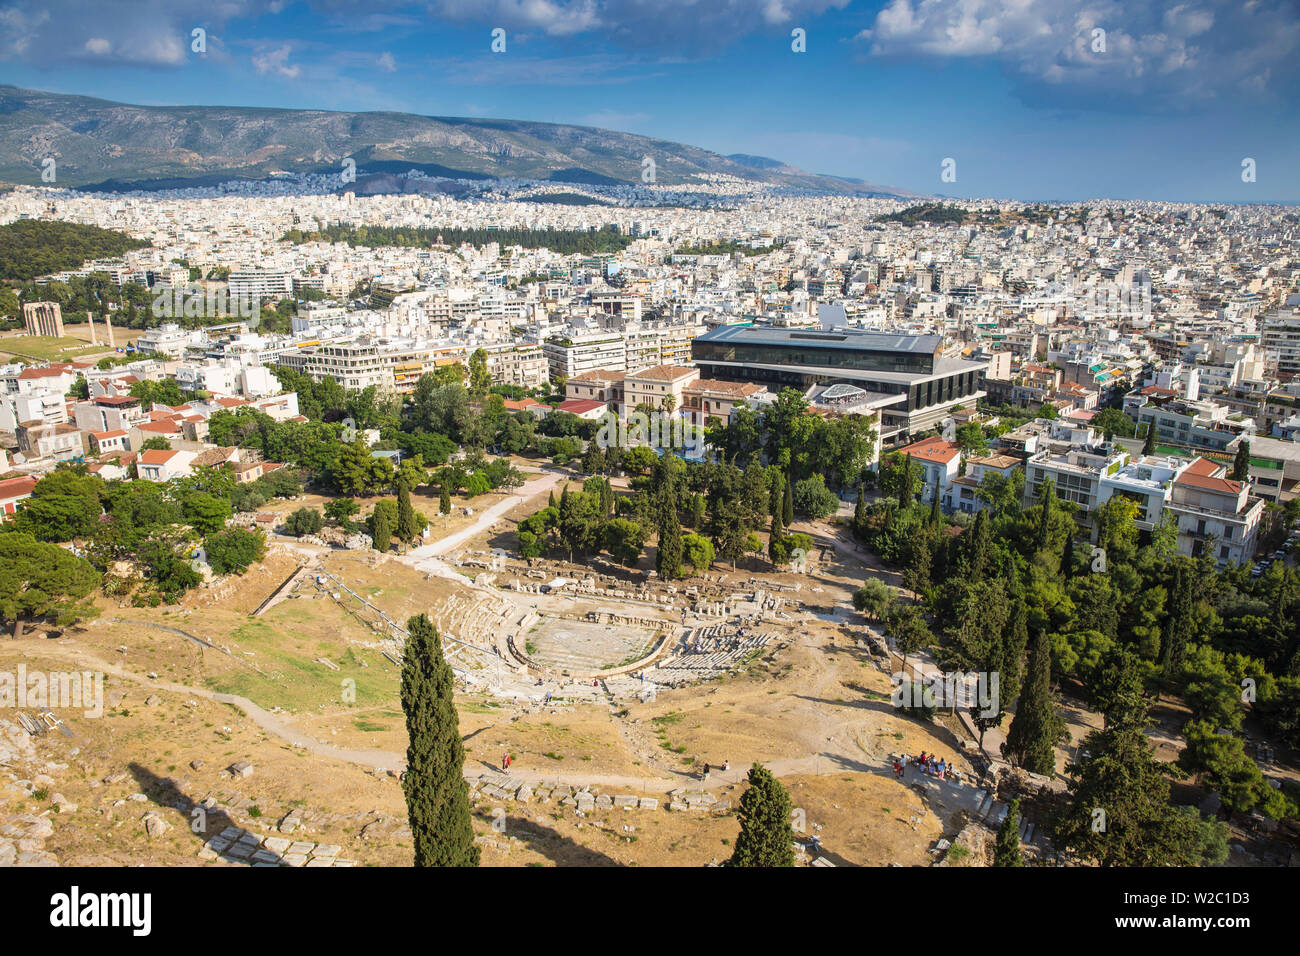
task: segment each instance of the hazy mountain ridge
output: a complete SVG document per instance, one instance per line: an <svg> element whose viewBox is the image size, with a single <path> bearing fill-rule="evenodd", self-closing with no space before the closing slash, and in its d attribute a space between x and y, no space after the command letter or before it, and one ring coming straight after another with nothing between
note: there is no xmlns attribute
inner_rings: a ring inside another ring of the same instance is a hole
<svg viewBox="0 0 1300 956"><path fill-rule="evenodd" d="M640 182L643 156L653 157L659 184L695 183L694 173L713 173L837 194L911 196L906 191L838 177L808 173L776 160L739 154L729 157L692 146L600 128L508 120L421 116L394 112L355 112L239 107L156 107L128 105L93 98L0 86L0 180L40 185L43 159L55 157L58 185L72 186L164 180L262 179L276 172L336 172L350 155L363 170L370 163L390 173L406 162L435 174L471 178L510 176L568 182Z"/></svg>

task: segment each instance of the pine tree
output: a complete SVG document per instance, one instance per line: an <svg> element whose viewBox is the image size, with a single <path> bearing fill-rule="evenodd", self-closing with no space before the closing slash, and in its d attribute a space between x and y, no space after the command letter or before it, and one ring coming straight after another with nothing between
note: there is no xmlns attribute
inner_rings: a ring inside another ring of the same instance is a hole
<svg viewBox="0 0 1300 956"><path fill-rule="evenodd" d="M397 519L394 535L402 543L408 542L419 533L419 521L412 504L409 484L404 479L398 482Z"/></svg>
<svg viewBox="0 0 1300 956"><path fill-rule="evenodd" d="M660 577L665 580L672 580L681 576L681 567L684 551L679 517L670 493L666 489L661 491L658 512L658 543L656 557L656 569Z"/></svg>
<svg viewBox="0 0 1300 956"><path fill-rule="evenodd" d="M736 840L734 853L727 865L739 867L794 867L794 836L791 824L791 804L786 790L770 772L759 764L754 764L748 775L749 787L739 801L738 812L740 832Z"/></svg>
<svg viewBox="0 0 1300 956"><path fill-rule="evenodd" d="M1231 480L1242 482L1249 480L1250 456L1250 442L1242 439L1236 452L1230 476Z"/></svg>
<svg viewBox="0 0 1300 956"><path fill-rule="evenodd" d="M1051 777L1055 772L1055 747L1065 734L1064 720L1056 713L1050 685L1051 671L1050 650L1047 639L1041 630L1035 636L1030 650L1027 674L1007 736L1004 754L1017 765L1033 773Z"/></svg>
<svg viewBox="0 0 1300 956"><path fill-rule="evenodd" d="M401 698L409 737L406 772L401 780L414 844L414 866L478 866L480 851L474 842L467 782L463 776L464 752L453 695L453 672L444 657L439 635L426 615L420 614L407 620L408 636L401 671Z"/></svg>
<svg viewBox="0 0 1300 956"><path fill-rule="evenodd" d="M792 482L786 479L785 483L782 512L782 522L784 527L788 527L792 524L794 511L793 506Z"/></svg>
<svg viewBox="0 0 1300 956"><path fill-rule="evenodd" d="M1020 816L1020 798L1013 798L1009 804L1006 816L998 831L994 852L994 867L1018 867L1023 866L1019 836Z"/></svg>

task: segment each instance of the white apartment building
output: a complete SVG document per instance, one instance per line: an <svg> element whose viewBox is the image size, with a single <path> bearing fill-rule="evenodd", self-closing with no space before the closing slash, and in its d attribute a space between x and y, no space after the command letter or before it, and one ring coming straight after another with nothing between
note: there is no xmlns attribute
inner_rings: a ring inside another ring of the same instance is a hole
<svg viewBox="0 0 1300 956"><path fill-rule="evenodd" d="M1264 316L1260 321L1260 332L1261 344L1268 359L1276 363L1278 377L1284 380L1291 380L1300 370L1300 310L1291 309L1275 311Z"/></svg>
<svg viewBox="0 0 1300 956"><path fill-rule="evenodd" d="M202 344L206 339L201 330L187 330L174 323L165 323L160 326L147 331L137 339L135 346L139 351L155 353L175 359L181 357L189 346Z"/></svg>
<svg viewBox="0 0 1300 956"><path fill-rule="evenodd" d="M621 333L594 332L558 336L546 339L543 345L543 352L547 360L551 379L566 378L588 371L597 370L624 371L627 367L625 342Z"/></svg>
<svg viewBox="0 0 1300 956"><path fill-rule="evenodd" d="M302 371L316 381L320 381L327 377L333 377L344 389L353 390L374 386L381 392L392 391L395 386L392 365L387 362L380 345L363 337L354 342L323 345L307 354Z"/></svg>
<svg viewBox="0 0 1300 956"><path fill-rule="evenodd" d="M74 407L75 422L78 428L95 432L128 431L137 424L149 420L149 415L143 411L141 400L130 396L119 396L101 395L87 401L77 403Z"/></svg>
<svg viewBox="0 0 1300 956"><path fill-rule="evenodd" d="M1191 463L1190 459L1174 456L1159 456L1151 455L1133 460L1116 471L1103 476L1100 483L1097 504L1099 508L1116 495L1131 500L1139 507L1135 524L1149 531L1160 524L1164 507L1175 481Z"/></svg>
<svg viewBox="0 0 1300 956"><path fill-rule="evenodd" d="M1264 499L1249 496L1248 484L1226 479L1226 467L1199 456L1185 468L1173 483L1170 498L1165 507L1178 520L1178 548L1180 553L1193 556L1200 554L1212 537L1216 540L1215 559L1229 563L1246 563L1253 558L1265 507Z"/></svg>
<svg viewBox="0 0 1300 956"><path fill-rule="evenodd" d="M1254 420L1217 403L1177 400L1156 405L1147 394L1131 393L1125 397L1123 411L1139 425L1139 434L1144 434L1147 427L1154 423L1157 442L1185 447L1194 450L1225 452L1241 438L1252 439L1256 429Z"/></svg>
<svg viewBox="0 0 1300 956"><path fill-rule="evenodd" d="M240 301L250 298L271 299L291 294L293 290L293 278L291 272L274 270L244 270L231 272L228 278L228 294Z"/></svg>
<svg viewBox="0 0 1300 956"><path fill-rule="evenodd" d="M1107 446L1102 445L1064 450L1043 450L1029 458L1026 465L1025 504L1030 506L1038 500L1042 483L1049 477L1054 481L1056 496L1079 506L1082 521L1099 506L1102 479L1123 467L1129 460L1129 454L1122 449L1114 450Z"/></svg>
<svg viewBox="0 0 1300 956"><path fill-rule="evenodd" d="M978 496L977 491L982 484L986 475L997 474L1006 479L1023 464L1019 458L1009 455L997 454L984 457L972 457L966 459L967 472L953 479L952 500L953 510L975 515L989 506Z"/></svg>
<svg viewBox="0 0 1300 956"><path fill-rule="evenodd" d="M542 387L548 380L549 366L541 345L536 343L496 343L483 347L487 357L487 366L494 385L509 385L527 388Z"/></svg>

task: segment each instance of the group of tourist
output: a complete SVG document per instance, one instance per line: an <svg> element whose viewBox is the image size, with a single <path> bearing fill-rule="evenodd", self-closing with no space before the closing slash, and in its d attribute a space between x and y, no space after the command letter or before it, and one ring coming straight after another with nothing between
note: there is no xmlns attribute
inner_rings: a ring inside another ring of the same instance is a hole
<svg viewBox="0 0 1300 956"><path fill-rule="evenodd" d="M924 773L942 778L951 779L955 778L956 773L952 765L936 755L922 751L919 756L913 757L906 755L895 759L893 766L894 775L901 779L904 775L906 766L910 763Z"/></svg>

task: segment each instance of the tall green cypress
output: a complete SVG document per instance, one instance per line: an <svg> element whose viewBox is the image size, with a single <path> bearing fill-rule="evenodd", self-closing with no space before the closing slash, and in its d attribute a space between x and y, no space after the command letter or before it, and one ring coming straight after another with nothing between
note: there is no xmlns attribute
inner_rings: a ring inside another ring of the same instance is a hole
<svg viewBox="0 0 1300 956"><path fill-rule="evenodd" d="M453 673L444 657L439 634L425 614L410 617L401 675L401 697L409 739L406 770L402 783L414 845L414 865L418 867L447 866L478 866L481 851L474 843L468 787L463 775L464 752L453 695Z"/></svg>
<svg viewBox="0 0 1300 956"><path fill-rule="evenodd" d="M1155 451L1155 441L1154 420L1149 424L1141 451L1142 456L1152 455Z"/></svg>
<svg viewBox="0 0 1300 956"><path fill-rule="evenodd" d="M858 496L855 505L853 521L853 530L854 534L860 536L864 534L866 523L865 482L859 482L858 489Z"/></svg>
<svg viewBox="0 0 1300 956"><path fill-rule="evenodd" d="M736 840L734 853L726 865L740 867L794 867L794 836L791 824L791 805L787 791L770 772L759 764L755 764L748 773L749 787L739 801L738 812L740 832Z"/></svg>
<svg viewBox="0 0 1300 956"><path fill-rule="evenodd" d="M1036 548L1041 551L1049 546L1053 507L1055 503L1054 481L1050 478L1044 478L1039 487L1039 496L1041 505L1039 525L1037 532Z"/></svg>
<svg viewBox="0 0 1300 956"><path fill-rule="evenodd" d="M1061 561L1060 568L1061 574L1067 579L1073 577L1076 572L1076 550L1074 536L1072 533L1067 535Z"/></svg>
<svg viewBox="0 0 1300 956"><path fill-rule="evenodd" d="M784 528L781 521L781 513L773 513L769 534L768 554L773 563L779 565L784 564L787 554L785 546L785 539Z"/></svg>
<svg viewBox="0 0 1300 956"><path fill-rule="evenodd" d="M1242 439L1236 452L1230 476L1231 480L1242 482L1249 480L1250 456L1250 442Z"/></svg>
<svg viewBox="0 0 1300 956"><path fill-rule="evenodd" d="M932 500L931 509L929 517L929 523L931 527L939 527L942 519L940 497L937 487Z"/></svg>
<svg viewBox="0 0 1300 956"><path fill-rule="evenodd" d="M995 557L988 514L987 510L983 509L977 513L975 521L969 533L969 540L966 560L968 573L972 581L982 581L994 568L990 567Z"/></svg>
<svg viewBox="0 0 1300 956"><path fill-rule="evenodd" d="M788 527L792 524L794 512L793 505L792 483L788 478L785 482L782 512L782 521L784 526Z"/></svg>
<svg viewBox="0 0 1300 956"><path fill-rule="evenodd" d="M409 483L403 479L398 482L397 519L394 533L398 540L404 544L410 541L418 532L418 520L412 504Z"/></svg>
<svg viewBox="0 0 1300 956"><path fill-rule="evenodd" d="M658 512L658 542L656 556L656 570L662 579L671 580L681 576L681 566L684 550L679 517L670 493L666 488L661 491Z"/></svg>
<svg viewBox="0 0 1300 956"><path fill-rule="evenodd" d="M1017 765L1033 773L1051 777L1055 771L1055 746L1065 735L1065 722L1056 712L1050 686L1051 669L1050 650L1047 639L1041 630L1035 635L1030 649L1027 673L1017 704L1017 709L1007 734L1004 754Z"/></svg>
<svg viewBox="0 0 1300 956"><path fill-rule="evenodd" d="M783 474L773 468L773 476L770 489L768 513L774 515L781 511L783 507L784 494L786 481Z"/></svg>
<svg viewBox="0 0 1300 956"><path fill-rule="evenodd" d="M1162 676L1167 680L1173 680L1180 671L1185 653L1186 646L1194 636L1194 601L1191 585L1191 576L1187 571L1182 560L1175 564L1173 581L1168 591L1170 597L1168 614L1164 626L1161 654Z"/></svg>
<svg viewBox="0 0 1300 956"><path fill-rule="evenodd" d="M998 830L994 853L994 867L1018 867L1023 866L1018 830L1020 825L1020 798L1015 798L1010 801L1006 817Z"/></svg>
<svg viewBox="0 0 1300 956"><path fill-rule="evenodd" d="M449 487L445 481L440 488L440 513L446 515L451 513L451 496Z"/></svg>
<svg viewBox="0 0 1300 956"><path fill-rule="evenodd" d="M387 552L391 544L393 529L393 523L388 507L382 507L378 505L388 505L385 500L376 506L372 513L371 528L372 543L374 548L381 552Z"/></svg>

